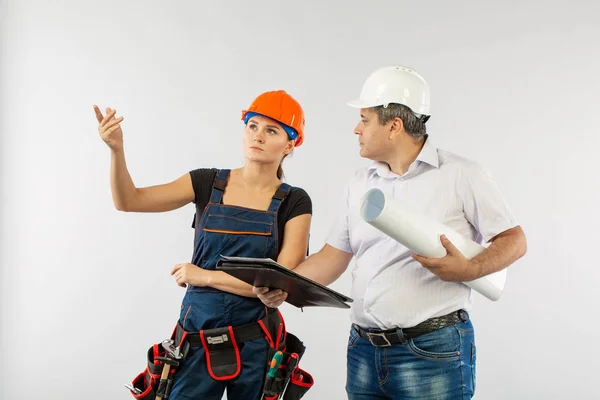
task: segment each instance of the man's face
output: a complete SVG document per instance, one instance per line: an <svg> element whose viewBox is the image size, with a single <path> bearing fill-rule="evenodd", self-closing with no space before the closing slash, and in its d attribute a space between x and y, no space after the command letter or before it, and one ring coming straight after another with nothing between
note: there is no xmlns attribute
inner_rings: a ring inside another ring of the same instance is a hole
<svg viewBox="0 0 600 400"><path fill-rule="evenodd" d="M355 128L354 132L358 137L360 148L360 156L366 158L376 161L381 161L385 159L385 155L391 150L389 139L390 131L388 125L380 125L377 114L371 109L360 109L360 121Z"/></svg>

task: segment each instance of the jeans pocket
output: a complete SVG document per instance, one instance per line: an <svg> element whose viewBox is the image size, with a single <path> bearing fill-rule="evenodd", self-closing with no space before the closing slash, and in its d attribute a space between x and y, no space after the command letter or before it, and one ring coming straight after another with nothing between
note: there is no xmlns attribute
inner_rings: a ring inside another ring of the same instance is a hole
<svg viewBox="0 0 600 400"><path fill-rule="evenodd" d="M355 346L358 339L360 337L357 331L354 327L351 327L349 335L347 347L349 348L353 348Z"/></svg>
<svg viewBox="0 0 600 400"><path fill-rule="evenodd" d="M429 360L438 361L455 361L460 359L460 351L461 339L454 325L421 335L415 338L409 339L408 343L408 347L413 354L418 357Z"/></svg>

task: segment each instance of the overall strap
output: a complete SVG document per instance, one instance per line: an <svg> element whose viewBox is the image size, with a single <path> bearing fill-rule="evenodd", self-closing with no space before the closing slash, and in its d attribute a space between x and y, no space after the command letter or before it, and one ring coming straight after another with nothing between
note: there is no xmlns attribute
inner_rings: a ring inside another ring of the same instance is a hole
<svg viewBox="0 0 600 400"><path fill-rule="evenodd" d="M280 205L283 200L288 195L291 190L291 186L290 185L286 183L282 183L275 193L271 201L268 211L273 212L277 212Z"/></svg>
<svg viewBox="0 0 600 400"><path fill-rule="evenodd" d="M223 195L226 186L230 171L229 169L219 169L215 177L211 194L210 203L214 203L219 204L222 202Z"/></svg>

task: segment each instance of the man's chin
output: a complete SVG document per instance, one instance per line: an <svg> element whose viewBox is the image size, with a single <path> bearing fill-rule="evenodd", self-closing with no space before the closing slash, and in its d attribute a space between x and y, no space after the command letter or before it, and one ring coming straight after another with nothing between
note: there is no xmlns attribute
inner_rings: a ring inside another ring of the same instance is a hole
<svg viewBox="0 0 600 400"><path fill-rule="evenodd" d="M377 157L374 157L374 155L369 153L364 147L361 147L359 151L359 154L361 158L368 159L374 161L378 161Z"/></svg>

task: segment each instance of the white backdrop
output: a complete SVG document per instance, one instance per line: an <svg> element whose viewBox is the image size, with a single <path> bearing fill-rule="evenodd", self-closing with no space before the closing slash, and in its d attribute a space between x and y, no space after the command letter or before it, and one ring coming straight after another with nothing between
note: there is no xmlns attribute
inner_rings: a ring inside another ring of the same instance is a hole
<svg viewBox="0 0 600 400"><path fill-rule="evenodd" d="M191 260L193 205L165 214L127 214L113 209L109 184L109 150L98 138L92 104L114 107L124 117L126 156L134 182L139 186L167 182L197 167L238 167L242 159L240 111L261 91L285 88L304 105L307 120L305 144L283 164L289 183L306 189L315 204L310 249L316 252L324 242L345 183L354 170L364 165L353 132L359 114L344 103L358 95L365 77L376 67L398 63L414 67L426 77L432 86L432 115L428 128L437 145L481 162L492 172L528 236L529 253L511 269L504 298L494 304L477 295L473 314L478 344L477 395L478 399L589 399L597 396L596 361L600 356L597 311L598 262L594 254L600 234L597 153L600 142L595 118L600 88L598 51L600 2L567 1L443 2L372 1L235 2L151 1L7 0L0 2L2 35L1 76L1 317L0 398L4 400L39 399L132 399L123 385L144 369L146 348L170 334L184 293L168 274L174 264ZM283 306L289 329L301 337L309 347L303 365L318 381L305 399L345 399L345 357L349 312L336 309L297 309ZM332 288L349 294L349 270Z"/></svg>

